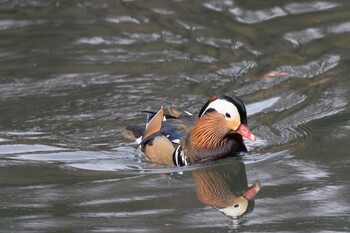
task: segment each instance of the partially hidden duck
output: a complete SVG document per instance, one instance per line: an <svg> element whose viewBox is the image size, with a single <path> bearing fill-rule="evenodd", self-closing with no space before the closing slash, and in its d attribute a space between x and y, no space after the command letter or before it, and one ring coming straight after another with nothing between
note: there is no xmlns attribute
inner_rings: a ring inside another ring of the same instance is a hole
<svg viewBox="0 0 350 233"><path fill-rule="evenodd" d="M165 115L162 107L157 113L153 113L149 119L146 127L134 126L128 126L124 132L124 136L128 138L139 138L139 145L141 149L145 154L145 159L151 162L168 165L183 166L195 163L215 160L226 157L236 155L242 152L248 152L242 137L255 141L255 136L250 130L247 125L247 115L244 102L238 97L234 95L221 95L217 96L212 96L204 105L201 109L197 118L186 112L182 113L173 108L169 108L170 115ZM185 132L182 134L177 131Z"/></svg>

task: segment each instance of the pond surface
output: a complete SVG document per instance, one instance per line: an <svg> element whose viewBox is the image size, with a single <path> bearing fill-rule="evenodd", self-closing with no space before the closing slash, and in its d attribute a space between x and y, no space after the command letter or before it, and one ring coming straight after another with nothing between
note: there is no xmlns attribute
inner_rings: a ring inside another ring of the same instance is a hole
<svg viewBox="0 0 350 233"><path fill-rule="evenodd" d="M313 1L232 0L182 1L124 1L92 0L88 1L14 0L0 0L0 232L243 232L350 232L350 182L349 178L350 154L350 113L349 106L350 78L350 2L345 0ZM258 138L256 142L245 141L249 152L240 162L231 158L203 165L196 165L185 168L171 168L146 162L135 144L124 139L121 134L127 125L145 123L145 115L141 110L158 110L160 106L175 106L196 114L210 96L223 93L236 93L247 103L249 126ZM241 193L258 180L262 186L255 199L254 209L239 218L229 218L203 197L203 184L209 173L218 174L223 171L232 171L229 190L239 188Z"/></svg>

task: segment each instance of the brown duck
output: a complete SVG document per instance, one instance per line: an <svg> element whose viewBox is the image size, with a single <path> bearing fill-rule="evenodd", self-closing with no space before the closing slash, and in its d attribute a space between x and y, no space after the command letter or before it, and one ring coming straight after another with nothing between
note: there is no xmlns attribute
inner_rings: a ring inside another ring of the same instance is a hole
<svg viewBox="0 0 350 233"><path fill-rule="evenodd" d="M238 97L234 95L211 96L201 109L197 118L186 112L182 113L173 108L170 108L170 114L165 116L163 107L151 117L145 129L135 126L128 126L124 132L124 136L128 138L139 138L139 144L141 149L145 154L145 159L154 163L159 163L169 165L183 166L199 162L210 161L225 157L237 155L238 153L247 152L242 136L255 142L255 136L247 126L247 115L244 102ZM172 135L176 134L176 130L181 128L186 136L182 137L178 137L175 141ZM172 128L171 122L175 122ZM178 124L179 120L182 124Z"/></svg>

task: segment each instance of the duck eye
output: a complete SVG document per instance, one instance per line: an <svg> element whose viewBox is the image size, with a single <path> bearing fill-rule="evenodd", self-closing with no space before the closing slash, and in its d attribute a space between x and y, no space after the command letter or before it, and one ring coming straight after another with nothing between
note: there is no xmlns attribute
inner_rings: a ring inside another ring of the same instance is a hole
<svg viewBox="0 0 350 233"><path fill-rule="evenodd" d="M224 115L228 118L231 118L231 115L228 113L227 113Z"/></svg>
<svg viewBox="0 0 350 233"><path fill-rule="evenodd" d="M234 204L233 206L234 208L238 208L239 206L239 204Z"/></svg>

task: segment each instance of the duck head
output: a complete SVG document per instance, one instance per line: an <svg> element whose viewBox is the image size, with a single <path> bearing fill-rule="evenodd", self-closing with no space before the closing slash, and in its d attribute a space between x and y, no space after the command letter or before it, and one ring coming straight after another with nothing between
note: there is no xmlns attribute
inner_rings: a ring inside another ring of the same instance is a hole
<svg viewBox="0 0 350 233"><path fill-rule="evenodd" d="M223 119L227 130L234 133L235 132L248 139L255 141L256 138L254 134L252 134L250 130L247 126L247 114L244 102L238 97L234 95L222 95L218 96L214 96L210 98L200 111L199 118L211 112L216 112L217 114L215 117Z"/></svg>
<svg viewBox="0 0 350 233"><path fill-rule="evenodd" d="M199 113L199 116L192 128L190 134L190 140L193 147L198 150L203 149L211 149L224 146L230 139L230 136L243 144L242 136L255 142L256 137L250 130L247 125L247 115L244 102L238 97L233 95L212 96L201 109Z"/></svg>

